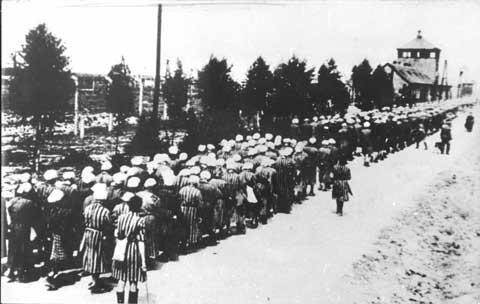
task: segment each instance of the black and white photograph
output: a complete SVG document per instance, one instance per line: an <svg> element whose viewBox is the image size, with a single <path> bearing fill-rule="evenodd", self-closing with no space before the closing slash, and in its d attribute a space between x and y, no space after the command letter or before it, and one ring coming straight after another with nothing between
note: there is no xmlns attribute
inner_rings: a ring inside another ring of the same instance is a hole
<svg viewBox="0 0 480 304"><path fill-rule="evenodd" d="M1 11L1 304L119 303L126 304L480 304L480 127L480 0L23 0L2 0Z"/></svg>

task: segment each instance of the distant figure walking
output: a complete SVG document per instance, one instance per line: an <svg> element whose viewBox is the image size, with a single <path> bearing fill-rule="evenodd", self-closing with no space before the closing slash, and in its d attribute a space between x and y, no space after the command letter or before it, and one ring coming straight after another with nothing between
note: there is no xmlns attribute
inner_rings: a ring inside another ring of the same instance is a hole
<svg viewBox="0 0 480 304"><path fill-rule="evenodd" d="M423 124L421 122L416 129L414 129L413 133L412 133L414 141L416 144L416 149L418 149L421 142L423 141L424 147L426 151L428 147L426 141L425 142L426 135L426 131Z"/></svg>
<svg viewBox="0 0 480 304"><path fill-rule="evenodd" d="M466 119L465 123L465 127L467 131L467 132L471 132L474 124L474 117L472 113L469 113L469 114Z"/></svg>
<svg viewBox="0 0 480 304"><path fill-rule="evenodd" d="M448 124L444 123L442 126L440 134L441 142L441 154L442 154L446 153L448 156L450 149L450 140L452 139L451 132L451 128Z"/></svg>
<svg viewBox="0 0 480 304"><path fill-rule="evenodd" d="M349 201L349 195L353 195L350 186L348 182L351 178L351 174L350 170L346 165L346 158L341 158L333 168L333 177L332 198L336 200L337 208L336 212L339 216L343 216L343 208L344 202Z"/></svg>

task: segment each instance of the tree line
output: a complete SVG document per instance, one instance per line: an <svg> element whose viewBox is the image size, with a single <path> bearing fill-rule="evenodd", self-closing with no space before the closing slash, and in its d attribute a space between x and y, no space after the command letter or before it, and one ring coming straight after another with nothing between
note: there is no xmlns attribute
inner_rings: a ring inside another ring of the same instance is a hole
<svg viewBox="0 0 480 304"><path fill-rule="evenodd" d="M301 118L315 115L332 115L345 112L352 102L363 110L392 104L394 101L392 81L380 65L373 71L366 59L353 69L348 85L343 79L333 58L324 63L317 69L308 67L306 61L294 56L273 69L262 57L258 57L247 70L245 82L240 83L231 78L232 65L224 58L218 58L212 55L206 65L198 71L197 77L189 77L184 73L181 61L177 61L176 69L172 73L168 68L161 89L161 95L168 108L168 114L175 128L184 128L187 132L185 149L190 150L199 142L215 142L224 137L248 128L253 130L261 126L264 131L280 120L288 121L295 116ZM73 97L75 88L69 65L69 58L64 54L66 49L61 40L49 32L45 24L41 24L27 33L25 43L20 51L16 53L12 79L10 85L10 98L13 111L26 119L34 128L37 141L41 143L41 137L59 121L63 121L69 100ZM133 114L135 98L133 91L135 82L128 66L123 59L120 63L112 67L108 74L109 80L106 93L107 110L115 115L118 122ZM158 129L151 132L153 135L158 134L159 123L156 118L150 119L143 118L139 128Z"/></svg>

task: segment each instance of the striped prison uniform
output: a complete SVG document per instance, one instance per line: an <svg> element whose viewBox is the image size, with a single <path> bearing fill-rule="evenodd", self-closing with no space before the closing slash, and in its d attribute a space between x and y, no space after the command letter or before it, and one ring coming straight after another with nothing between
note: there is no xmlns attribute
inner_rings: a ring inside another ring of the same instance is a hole
<svg viewBox="0 0 480 304"><path fill-rule="evenodd" d="M159 225L157 220L158 216L158 210L160 207L160 198L148 190L144 190L137 193L137 194L142 200L142 214L145 219L145 242L146 256L154 259L157 257L158 247Z"/></svg>
<svg viewBox="0 0 480 304"><path fill-rule="evenodd" d="M186 246L192 246L198 244L200 231L199 227L198 206L203 205L203 199L200 190L190 184L181 188L179 192L181 203L181 210L183 214L186 234Z"/></svg>
<svg viewBox="0 0 480 304"><path fill-rule="evenodd" d="M226 199L226 182L223 180L218 178L214 178L209 181L211 185L218 189L219 193L221 194L214 209L214 222L216 227L220 229L222 229L227 226L226 205L225 207Z"/></svg>
<svg viewBox="0 0 480 304"><path fill-rule="evenodd" d="M109 264L106 255L105 247L106 243L102 236L108 235L108 231L110 230L111 221L108 209L101 205L98 201L95 201L87 207L84 212L85 230L82 242L84 251L83 260L83 270L92 274L96 274L108 272L108 266Z"/></svg>
<svg viewBox="0 0 480 304"><path fill-rule="evenodd" d="M145 220L136 213L134 212L127 212L129 213L120 215L118 222L118 226L116 230L117 239L122 239L127 238L127 243L125 253L125 258L123 262L114 260L112 267L112 276L116 279L126 282L143 282L147 279L145 273L141 270L142 264L141 255L139 247L139 242L145 242Z"/></svg>
<svg viewBox="0 0 480 304"><path fill-rule="evenodd" d="M122 203L116 205L113 209L111 213L111 219L114 226L116 229L118 226L118 218L123 214L127 214L129 211L129 207L127 203L126 202L122 202Z"/></svg>

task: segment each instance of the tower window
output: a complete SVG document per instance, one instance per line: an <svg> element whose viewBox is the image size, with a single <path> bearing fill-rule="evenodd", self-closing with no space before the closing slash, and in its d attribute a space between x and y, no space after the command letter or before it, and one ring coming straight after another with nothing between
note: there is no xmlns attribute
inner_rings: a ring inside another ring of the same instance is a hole
<svg viewBox="0 0 480 304"><path fill-rule="evenodd" d="M420 52L417 52L416 58L420 58L421 56L420 57Z"/></svg>
<svg viewBox="0 0 480 304"><path fill-rule="evenodd" d="M411 53L406 51L404 52L403 53L403 58L410 58L411 57Z"/></svg>
<svg viewBox="0 0 480 304"><path fill-rule="evenodd" d="M435 52L430 52L430 58L435 58L435 54L436 56Z"/></svg>

